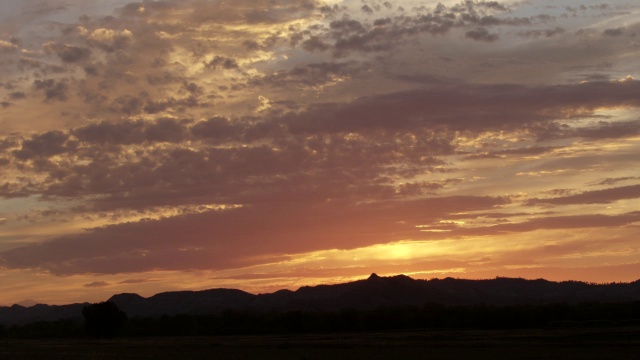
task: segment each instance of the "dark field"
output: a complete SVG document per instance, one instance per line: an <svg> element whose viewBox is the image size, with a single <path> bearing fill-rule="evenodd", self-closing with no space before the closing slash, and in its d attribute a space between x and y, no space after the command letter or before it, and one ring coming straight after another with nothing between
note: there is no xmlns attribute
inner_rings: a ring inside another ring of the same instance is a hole
<svg viewBox="0 0 640 360"><path fill-rule="evenodd" d="M260 336L179 337L102 340L10 340L0 345L0 360L43 359L89 359L93 360L110 359L124 360L129 359L296 359L494 359L640 359L640 327L622 327L618 328L595 328L495 331L458 330L397 332L354 334L276 335Z"/></svg>

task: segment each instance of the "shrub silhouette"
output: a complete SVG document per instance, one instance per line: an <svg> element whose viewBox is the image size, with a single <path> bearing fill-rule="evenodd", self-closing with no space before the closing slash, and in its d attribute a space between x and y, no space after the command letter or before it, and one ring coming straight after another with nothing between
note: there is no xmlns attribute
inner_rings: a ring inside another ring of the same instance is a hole
<svg viewBox="0 0 640 360"><path fill-rule="evenodd" d="M109 301L84 306L82 313L85 320L85 330L92 336L99 338L110 338L114 337L127 320L127 315L117 307L115 303Z"/></svg>

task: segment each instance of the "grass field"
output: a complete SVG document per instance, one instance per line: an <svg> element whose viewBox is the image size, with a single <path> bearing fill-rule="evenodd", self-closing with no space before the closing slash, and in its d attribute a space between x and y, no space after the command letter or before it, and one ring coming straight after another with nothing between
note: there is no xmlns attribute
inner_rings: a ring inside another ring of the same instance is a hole
<svg viewBox="0 0 640 360"><path fill-rule="evenodd" d="M303 335L200 337L153 338L102 340L8 340L0 345L0 360L44 359L57 360L67 359L116 360L141 359L349 359L544 359L611 359L640 360L640 328L626 327L622 328L562 329L499 331L424 331L353 334L325 334Z"/></svg>

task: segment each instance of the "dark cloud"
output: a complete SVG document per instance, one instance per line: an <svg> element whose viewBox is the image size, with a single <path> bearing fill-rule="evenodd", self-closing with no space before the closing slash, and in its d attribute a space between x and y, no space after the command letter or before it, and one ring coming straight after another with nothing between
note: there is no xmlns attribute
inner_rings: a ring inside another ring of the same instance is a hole
<svg viewBox="0 0 640 360"><path fill-rule="evenodd" d="M82 285L85 287L90 288L97 288L111 286L112 284L107 282L101 281L99 282L94 282Z"/></svg>
<svg viewBox="0 0 640 360"><path fill-rule="evenodd" d="M180 3L175 1L156 1L150 2L146 1L144 2L132 2L116 10L116 13L121 16L127 18L129 17L134 18L151 18L160 16L164 14L170 14L173 9Z"/></svg>
<svg viewBox="0 0 640 360"><path fill-rule="evenodd" d="M529 30L516 32L519 36L528 38L532 38L536 39L542 37L550 38L552 37L561 35L566 33L565 29L561 27L556 27L552 29L540 30Z"/></svg>
<svg viewBox="0 0 640 360"><path fill-rule="evenodd" d="M190 12L187 19L191 22L200 23L232 23L255 24L269 24L287 22L297 19L303 18L313 13L322 3L313 0L237 0L232 3L222 2L209 2L187 1L184 2L172 1L172 5L184 8Z"/></svg>
<svg viewBox="0 0 640 360"><path fill-rule="evenodd" d="M581 81L596 82L610 81L612 80L610 75L608 74L595 73L591 74L587 74L581 75L577 78Z"/></svg>
<svg viewBox="0 0 640 360"><path fill-rule="evenodd" d="M81 142L108 145L119 144L123 145L162 142L178 143L185 139L185 134L186 130L184 124L176 120L165 118L161 118L153 122L137 121L107 122L105 121L80 127L72 130L72 132Z"/></svg>
<svg viewBox="0 0 640 360"><path fill-rule="evenodd" d="M15 135L13 136L9 136L4 138L0 138L0 150L5 150L13 148L19 146L22 139L21 136L17 136Z"/></svg>
<svg viewBox="0 0 640 360"><path fill-rule="evenodd" d="M433 193L441 186L410 179L445 164L440 156L455 154L455 132L474 133L495 130L523 130L536 134L549 130L557 119L572 118L575 111L585 114L586 109L613 106L636 106L637 81L627 80L620 82L594 83L540 87L509 85L476 85L460 84L393 93L358 99L350 103L317 104L299 112L269 114L259 118L235 118L213 117L200 122L162 118L152 121L133 120L105 121L77 127L68 134L61 132L47 141L35 137L25 142L15 156L20 159L45 158L65 152L80 156L81 162L63 167L49 162L33 164L32 170L48 174L52 180L13 193L40 193L52 196L70 197L93 194L92 206L103 209L173 205L184 203L248 203L292 200L301 196L317 200L342 197L374 200L391 199ZM341 62L311 64L294 68L280 78L260 79L264 82L310 85L321 84L334 76L347 76L360 70L359 63ZM542 154L554 148L535 147L501 150L490 155L495 156ZM147 151L138 148L133 159L124 145L179 144L190 141L189 148L159 148ZM392 179L404 179L405 186L397 187ZM580 136L575 130L566 136ZM605 130L600 136L611 136ZM67 143L69 134L75 138ZM355 138L349 132L360 133Z"/></svg>
<svg viewBox="0 0 640 360"><path fill-rule="evenodd" d="M13 92L9 94L9 98L13 100L23 99L26 98L26 94L23 92L19 92Z"/></svg>
<svg viewBox="0 0 640 360"><path fill-rule="evenodd" d="M353 35L346 37L341 37L335 41L334 46L337 55L342 56L345 52L352 51L373 52L390 50L392 46L391 38L383 28L376 28L362 35Z"/></svg>
<svg viewBox="0 0 640 360"><path fill-rule="evenodd" d="M589 139L612 139L628 137L640 134L640 121L632 121L628 122L611 123L603 122L597 125L587 128L582 128L575 131L577 136Z"/></svg>
<svg viewBox="0 0 640 360"><path fill-rule="evenodd" d="M621 200L640 198L640 185L631 185L628 186L612 188L601 190L587 191L579 194L545 199L531 199L526 202L527 205L559 205L582 204L606 204Z"/></svg>
<svg viewBox="0 0 640 360"><path fill-rule="evenodd" d="M621 36L624 32L624 28L620 27L618 28L610 28L606 29L603 31L603 35L614 37L617 36Z"/></svg>
<svg viewBox="0 0 640 360"><path fill-rule="evenodd" d="M311 36L311 37L303 42L301 46L307 51L312 52L318 51L321 52L328 50L331 46L327 43L323 41L320 37L316 36Z"/></svg>
<svg viewBox="0 0 640 360"><path fill-rule="evenodd" d="M433 171L446 164L437 156L453 153L453 134L448 137L429 131L414 130L411 135L381 132L365 138L348 139L339 134L295 137L281 137L283 129L271 126L272 146L262 145L219 147L220 144L246 143L246 138L254 138L258 144L270 138L256 136L263 123L256 123L254 127L248 127L246 122L218 117L195 123L189 120L162 119L151 122L136 121L102 122L75 128L70 133L74 137L73 148L62 142L70 135L60 134L63 138L46 150L35 151L28 141L16 155L25 158L43 158L66 151L81 159L76 165L72 162L60 166L50 162L34 164L31 170L48 174L49 181L16 190L4 195L11 196L33 192L62 197L72 197L93 194L91 205L101 209L142 208L149 206L218 203L242 203L296 201L299 197L321 201L331 198L390 199L403 196L391 181L391 177L408 178ZM189 141L199 150L190 150L179 148L159 148L147 151L137 149L133 158L127 145L148 145L160 142L178 144ZM423 184L424 190L435 191L439 186Z"/></svg>
<svg viewBox="0 0 640 360"><path fill-rule="evenodd" d="M438 182L425 182L427 181L413 182L405 183L400 185L396 188L396 192L402 197L409 196L420 196L428 194L435 194L437 190L444 188L450 185L459 183L463 181L462 179L448 179Z"/></svg>
<svg viewBox="0 0 640 360"><path fill-rule="evenodd" d="M640 177L619 177L617 178L608 178L596 181L597 182L590 183L590 185L596 185L594 186L605 185L614 185L617 183L629 180L633 180L640 179Z"/></svg>
<svg viewBox="0 0 640 360"><path fill-rule="evenodd" d="M91 54L91 49L67 45L55 45L54 48L55 53L59 56L62 61L66 63L73 63L88 59Z"/></svg>
<svg viewBox="0 0 640 360"><path fill-rule="evenodd" d="M63 81L57 81L53 79L48 79L44 80L34 80L34 89L44 91L46 101L58 100L59 101L64 101L67 99L67 95L69 87L67 83Z"/></svg>
<svg viewBox="0 0 640 360"><path fill-rule="evenodd" d="M459 84L463 82L459 79L453 78L450 77L432 74L426 74L420 73L408 74L400 73L402 74L390 73L386 75L390 78L403 81L417 83L427 85L431 85L435 84L444 85Z"/></svg>
<svg viewBox="0 0 640 360"><path fill-rule="evenodd" d="M640 213L635 212L618 215L604 215L600 214L590 215L560 216L544 217L533 219L520 223L501 224L488 227L468 230L457 230L451 234L470 235L494 235L498 234L527 232L544 229L569 229L592 228L617 228L631 224L640 220Z"/></svg>
<svg viewBox="0 0 640 360"><path fill-rule="evenodd" d="M374 10L368 5L366 4L361 7L361 11L368 14L373 14L374 12Z"/></svg>
<svg viewBox="0 0 640 360"><path fill-rule="evenodd" d="M48 157L64 153L68 150L66 144L69 139L69 135L61 131L51 131L35 136L22 142L21 149L13 152L16 158L24 160L27 159L32 159L38 157Z"/></svg>
<svg viewBox="0 0 640 360"><path fill-rule="evenodd" d="M544 193L554 196L567 196L572 195L576 193L575 189L553 189L549 190L545 190Z"/></svg>
<svg viewBox="0 0 640 360"><path fill-rule="evenodd" d="M198 85L197 83L184 81L183 84L183 88L189 93L195 95L199 95L203 93L204 92L204 88Z"/></svg>
<svg viewBox="0 0 640 360"><path fill-rule="evenodd" d="M129 115L137 114L141 111L144 104L144 101L138 97L131 95L121 95L113 100L110 106L111 110L119 113L123 113Z"/></svg>
<svg viewBox="0 0 640 360"><path fill-rule="evenodd" d="M510 9L505 5L497 1L480 1L476 3L475 4L474 2L475 6L500 11L509 11Z"/></svg>
<svg viewBox="0 0 640 360"><path fill-rule="evenodd" d="M86 66L83 69L87 75L95 76L99 75L99 71L98 71L97 67L90 65Z"/></svg>
<svg viewBox="0 0 640 360"><path fill-rule="evenodd" d="M633 80L618 82L598 82L573 85L561 85L537 87L529 87L517 85L469 85L419 89L363 98L348 104L319 104L311 106L306 112L286 115L285 120L293 133L359 131L374 129L404 130L422 127L477 131L523 128L539 133L541 137L548 136L563 136L608 137L617 130L626 131L635 126L613 125L607 129L612 131L573 130L563 133L553 126L540 126L544 124L553 124L556 119L571 119L578 115L585 116L600 107L640 106L640 100L633 95L640 90L640 82Z"/></svg>
<svg viewBox="0 0 640 360"><path fill-rule="evenodd" d="M615 215L594 214L586 215L565 215L553 216L553 213L532 214L527 220L521 221L516 220L511 222L508 219L516 214L504 214L505 218L499 218L494 223L471 227L464 227L452 222L435 222L427 229L445 230L448 238L462 238L470 236L495 236L507 234L512 234L523 233L541 230L586 229L603 228L611 233L616 232L624 227L633 226L634 223L640 220L640 212L632 212ZM442 236L436 233L432 235L428 233L422 237L436 239ZM453 219L460 219L460 217L452 216ZM466 221L470 217L461 217ZM580 241L575 244L581 246ZM517 214L519 217L526 214Z"/></svg>
<svg viewBox="0 0 640 360"><path fill-rule="evenodd" d="M156 86L172 84L179 83L184 81L181 77L173 75L169 72L165 71L161 75L153 74L147 74L146 78L149 85Z"/></svg>
<svg viewBox="0 0 640 360"><path fill-rule="evenodd" d="M480 159L501 158L507 156L513 155L532 156L546 154L560 148L558 147L525 147L523 148L516 148L496 151L490 152L484 152L467 155L466 154L465 159L471 160L476 159Z"/></svg>
<svg viewBox="0 0 640 360"><path fill-rule="evenodd" d="M180 99L176 99L172 97L168 98L169 99L155 101L153 100L148 100L143 109L146 113L152 114L156 114L161 112L170 110L180 112L185 108L197 107L201 105L197 98L193 95L185 98Z"/></svg>
<svg viewBox="0 0 640 360"><path fill-rule="evenodd" d="M465 37L476 41L490 42L494 42L498 40L499 40L499 35L490 33L486 28L476 28L472 30L470 30L465 33Z"/></svg>
<svg viewBox="0 0 640 360"><path fill-rule="evenodd" d="M206 213L159 220L117 225L92 230L87 233L60 238L46 243L18 248L0 253L1 265L11 268L38 268L62 275L85 273L121 273L150 270L205 269L223 269L254 264L269 258L283 258L284 254L305 252L329 248L346 249L369 245L374 241L385 242L404 239L421 234L413 225L418 221L433 221L451 212L487 209L506 203L505 199L486 197L451 197L405 202L354 205L342 202L261 204L239 209ZM175 238L182 239L176 244Z"/></svg>
<svg viewBox="0 0 640 360"><path fill-rule="evenodd" d="M329 62L311 63L294 67L285 71L277 71L267 75L254 78L250 80L250 85L266 85L285 90L293 86L311 88L333 82L337 79L354 78L364 76L370 68L368 64L354 61L348 62Z"/></svg>
<svg viewBox="0 0 640 360"><path fill-rule="evenodd" d="M541 139L567 138L578 137L589 139L612 139L629 137L640 134L640 121L609 123L605 121L602 121L596 124L586 127L574 128L552 124L548 127L540 131L539 135Z"/></svg>
<svg viewBox="0 0 640 360"><path fill-rule="evenodd" d="M197 123L191 128L191 132L197 137L210 139L227 140L238 139L242 133L242 129L241 125L232 123L229 119L222 117L214 117L202 122Z"/></svg>
<svg viewBox="0 0 640 360"><path fill-rule="evenodd" d="M353 51L362 52L382 52L389 51L408 40L423 34L427 34L440 36L448 33L453 29L459 28L464 29L466 37L476 41L493 42L499 40L499 34L490 32L488 28L502 26L527 27L536 24L552 21L553 17L546 15L538 15L524 18L500 16L509 11L507 7L497 2L474 2L468 1L449 7L439 4L433 11L422 8L414 15L408 16L399 11L384 18L375 19L371 22L359 21L345 16L341 19L330 22L328 29L321 27L310 27L306 30L296 33L289 40L294 46L306 37L308 42L307 50L312 51L320 50L325 51L332 47L334 56L342 57ZM544 34L549 37L559 34L564 30L559 28L543 31L522 32L523 36L537 36ZM361 10L370 15L384 7L378 4L363 4Z"/></svg>
<svg viewBox="0 0 640 360"><path fill-rule="evenodd" d="M377 27L379 26L383 26L391 24L392 22L391 18L390 18L386 17L388 18L383 18L377 19L373 22L373 26Z"/></svg>
<svg viewBox="0 0 640 360"><path fill-rule="evenodd" d="M118 284L138 284L152 282L156 281L158 280L150 279L129 279L122 281L118 282Z"/></svg>
<svg viewBox="0 0 640 360"><path fill-rule="evenodd" d="M214 70L220 67L227 70L237 69L240 67L239 66L236 60L234 59L221 56L215 56L212 60L206 63L205 62L205 67L210 69L214 69Z"/></svg>
<svg viewBox="0 0 640 360"><path fill-rule="evenodd" d="M359 21L351 19L343 19L339 20L335 20L330 22L329 26L331 30L335 31L335 36L340 36L356 34L363 34L367 32L367 30Z"/></svg>

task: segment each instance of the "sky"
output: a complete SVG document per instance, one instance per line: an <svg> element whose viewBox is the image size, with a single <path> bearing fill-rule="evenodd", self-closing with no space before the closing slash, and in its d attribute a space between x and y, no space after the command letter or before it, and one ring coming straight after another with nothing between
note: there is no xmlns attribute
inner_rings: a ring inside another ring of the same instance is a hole
<svg viewBox="0 0 640 360"><path fill-rule="evenodd" d="M633 0L432 1L428 0L171 0L132 2L128 0L5 0L0 7L0 305L105 301L113 294L128 292L148 296L165 291L234 288L256 293L362 279L375 272L380 276L402 274L421 279L452 277L484 280L498 276L596 282L626 282L640 279L640 54L640 4Z"/></svg>

